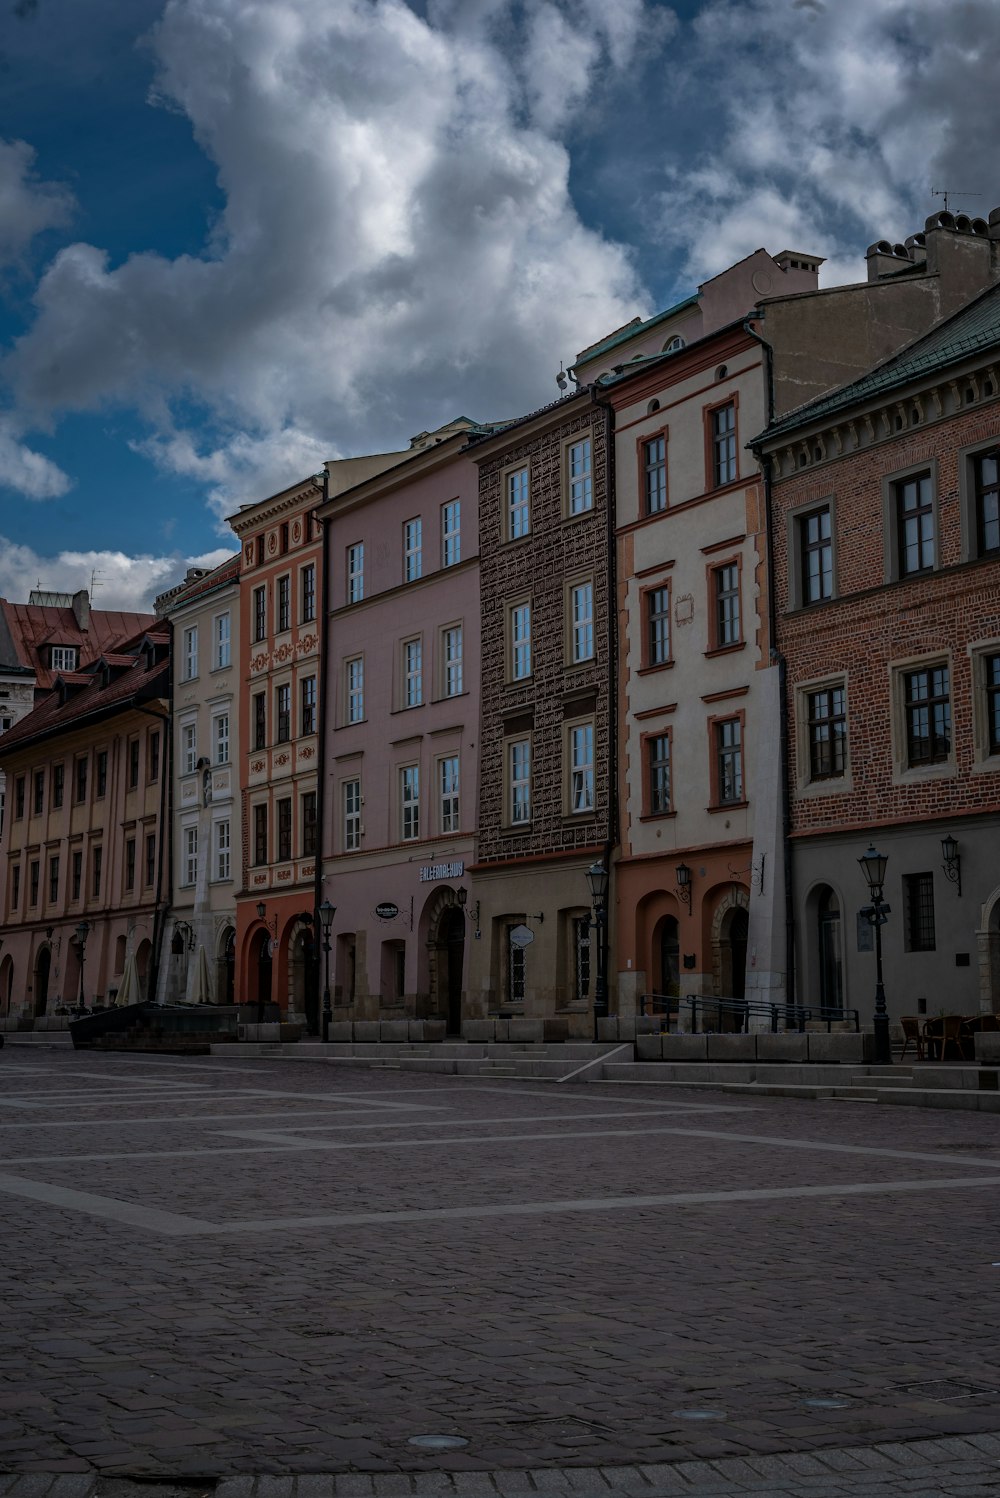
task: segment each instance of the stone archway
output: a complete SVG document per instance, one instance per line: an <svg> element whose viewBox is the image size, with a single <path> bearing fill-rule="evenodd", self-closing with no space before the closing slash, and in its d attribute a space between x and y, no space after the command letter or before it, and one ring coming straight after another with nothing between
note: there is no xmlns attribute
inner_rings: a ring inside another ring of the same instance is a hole
<svg viewBox="0 0 1000 1498"><path fill-rule="evenodd" d="M308 1033L319 1034L319 1003L317 981L318 963L312 925L300 916L291 933L288 944L288 975L289 1013L305 1017Z"/></svg>
<svg viewBox="0 0 1000 1498"><path fill-rule="evenodd" d="M12 957L8 953L0 962L0 1012L5 1018L10 1016L14 974L14 966Z"/></svg>
<svg viewBox="0 0 1000 1498"><path fill-rule="evenodd" d="M460 1034L463 1015L463 989L466 917L463 908L459 905L456 891L448 885L435 891L425 905L420 922L427 956L426 1017L443 1019L447 1022L449 1033Z"/></svg>
<svg viewBox="0 0 1000 1498"><path fill-rule="evenodd" d="M744 998L748 926L749 922L749 891L741 885L730 884L715 906L711 923L711 941L713 984L715 993L723 997Z"/></svg>
<svg viewBox="0 0 1000 1498"><path fill-rule="evenodd" d="M983 904L980 928L977 932L977 950L979 970L979 991L980 1011L986 1013L1000 1013L1000 887L997 887Z"/></svg>
<svg viewBox="0 0 1000 1498"><path fill-rule="evenodd" d="M234 926L226 925L220 933L217 950L216 965L217 971L216 992L219 1004L232 1005L235 1001L236 932Z"/></svg>
<svg viewBox="0 0 1000 1498"><path fill-rule="evenodd" d="M34 1006L34 1013L35 1017L45 1016L47 1004L52 958L51 947L46 943L40 947L36 957L33 986Z"/></svg>

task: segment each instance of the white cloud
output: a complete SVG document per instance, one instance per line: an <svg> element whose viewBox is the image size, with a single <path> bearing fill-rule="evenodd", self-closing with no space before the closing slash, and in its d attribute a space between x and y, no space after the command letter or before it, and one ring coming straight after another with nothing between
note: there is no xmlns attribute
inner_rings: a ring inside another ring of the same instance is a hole
<svg viewBox="0 0 1000 1498"><path fill-rule="evenodd" d="M36 153L26 142L19 140L8 141L0 140L0 266L11 265L21 260L35 236L46 229L64 226L70 219L74 205L73 195L60 185L39 180L34 171Z"/></svg>
<svg viewBox="0 0 1000 1498"><path fill-rule="evenodd" d="M56 498L67 492L71 485L70 479L56 464L20 441L15 425L0 415L0 474L4 483L29 500L40 501Z"/></svg>
<svg viewBox="0 0 1000 1498"><path fill-rule="evenodd" d="M233 554L232 549L220 548L197 557L140 555L134 556L108 549L84 551L65 550L49 556L40 554L28 546L17 544L0 535L0 596L19 601L26 600L31 590L37 587L53 591L74 592L82 588L90 589L94 577L98 583L92 595L92 606L103 609L142 612L151 612L154 597L182 579L188 566L215 567Z"/></svg>
<svg viewBox="0 0 1000 1498"><path fill-rule="evenodd" d="M674 168L663 196L662 228L672 246L686 249L684 272L700 280L762 244L773 252L788 247L832 257L824 272L825 284L864 274L860 257L868 242L885 237L895 242L922 228L925 217L941 204L930 196L931 187L975 188L981 196L961 201L960 209L984 216L1000 199L995 145L1000 129L1000 93L995 84L995 61L1000 44L1000 8L991 0L801 0L716 0L698 13L692 91L711 91L716 113L701 156L691 167Z"/></svg>
<svg viewBox="0 0 1000 1498"><path fill-rule="evenodd" d="M36 287L36 320L6 360L6 372L22 410L42 422L61 412L122 403L141 411L154 434L146 450L159 462L208 482L216 512L293 480L319 457L403 445L410 434L460 413L486 419L522 411L552 397L558 362L635 313L650 311L628 250L583 226L569 194L569 152L558 133L597 90L629 66L644 29L664 31L646 0L620 0L611 19L595 1L547 0L526 29L516 0L438 1L425 21L400 0L271 0L267 7L236 0L169 0L153 36L159 96L188 115L200 145L217 166L226 206L204 257L135 254L115 266L96 245L72 244L57 255ZM191 437L190 402L204 417L210 439ZM543 98L543 65L551 82Z"/></svg>

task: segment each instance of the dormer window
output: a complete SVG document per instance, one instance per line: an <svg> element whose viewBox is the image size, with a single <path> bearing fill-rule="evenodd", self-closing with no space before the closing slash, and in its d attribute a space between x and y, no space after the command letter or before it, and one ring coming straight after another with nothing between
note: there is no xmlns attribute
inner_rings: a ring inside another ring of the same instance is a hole
<svg viewBox="0 0 1000 1498"><path fill-rule="evenodd" d="M52 646L50 650L50 668L55 671L75 671L77 664L77 649L73 647L60 647Z"/></svg>
<svg viewBox="0 0 1000 1498"><path fill-rule="evenodd" d="M685 339L679 335L675 335L666 342L663 347L663 352L671 352L679 350L685 347Z"/></svg>

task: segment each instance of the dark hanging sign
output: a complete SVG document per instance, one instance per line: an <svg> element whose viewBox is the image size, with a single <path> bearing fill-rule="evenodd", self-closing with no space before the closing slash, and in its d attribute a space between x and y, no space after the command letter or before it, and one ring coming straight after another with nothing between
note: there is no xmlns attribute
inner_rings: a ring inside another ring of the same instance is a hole
<svg viewBox="0 0 1000 1498"><path fill-rule="evenodd" d="M375 908L374 913L380 920L387 921L395 919L399 914L399 909L398 905L392 902L386 901L378 904Z"/></svg>

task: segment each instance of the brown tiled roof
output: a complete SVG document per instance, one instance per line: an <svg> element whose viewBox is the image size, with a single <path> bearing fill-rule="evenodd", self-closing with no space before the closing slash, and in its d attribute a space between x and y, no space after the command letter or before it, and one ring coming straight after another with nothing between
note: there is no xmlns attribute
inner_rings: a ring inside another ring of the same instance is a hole
<svg viewBox="0 0 1000 1498"><path fill-rule="evenodd" d="M14 603L0 597L0 608L13 645L14 659L9 664L35 670L39 690L49 688L55 677L43 652L44 647L52 645L75 647L79 650L78 666L85 666L108 650L120 645L154 624L154 615L147 614L91 609L86 631L81 628L71 607Z"/></svg>
<svg viewBox="0 0 1000 1498"><path fill-rule="evenodd" d="M0 764L7 755L39 739L80 727L87 719L103 718L117 710L125 710L131 703L168 695L170 675L170 626L154 620L148 628L139 630L115 652L112 677L106 686L102 682L103 674L95 662L92 669L55 673L55 687L37 701L32 710L0 738ZM157 648L151 667L142 647L147 639ZM69 691L59 690L59 683Z"/></svg>

